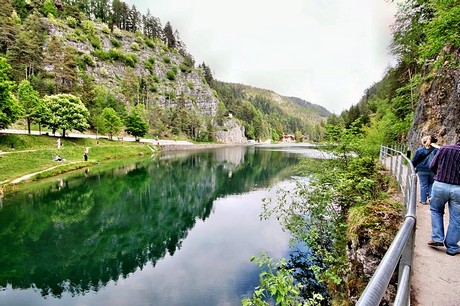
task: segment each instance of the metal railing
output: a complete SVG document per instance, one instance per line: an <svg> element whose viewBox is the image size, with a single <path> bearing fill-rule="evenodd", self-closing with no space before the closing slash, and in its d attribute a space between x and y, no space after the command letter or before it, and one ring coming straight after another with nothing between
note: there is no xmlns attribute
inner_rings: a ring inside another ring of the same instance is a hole
<svg viewBox="0 0 460 306"><path fill-rule="evenodd" d="M397 267L398 267L398 284L396 297L393 305L410 305L410 293L411 269L413 260L416 216L416 201L417 179L416 174L411 162L405 154L399 150L384 146L381 146L380 153L380 162L388 166L392 176L397 179L399 189L404 194L405 214L404 221L394 239L372 277L357 303L357 305L376 306L379 304Z"/></svg>

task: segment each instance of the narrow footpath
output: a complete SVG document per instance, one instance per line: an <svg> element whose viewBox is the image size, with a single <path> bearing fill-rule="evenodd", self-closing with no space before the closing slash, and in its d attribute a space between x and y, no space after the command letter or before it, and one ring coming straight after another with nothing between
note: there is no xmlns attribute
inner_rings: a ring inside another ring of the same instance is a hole
<svg viewBox="0 0 460 306"><path fill-rule="evenodd" d="M431 247L426 244L431 238L431 222L430 209L429 205L421 205L419 198L419 186L417 186L416 230L415 241L414 260L412 269L411 294L411 305L422 306L460 306L460 255L453 256L447 255L445 247ZM446 213L444 217L444 225L446 231L449 222L448 209L446 204ZM386 161L388 167L390 163L390 158ZM404 165L404 172L408 168Z"/></svg>

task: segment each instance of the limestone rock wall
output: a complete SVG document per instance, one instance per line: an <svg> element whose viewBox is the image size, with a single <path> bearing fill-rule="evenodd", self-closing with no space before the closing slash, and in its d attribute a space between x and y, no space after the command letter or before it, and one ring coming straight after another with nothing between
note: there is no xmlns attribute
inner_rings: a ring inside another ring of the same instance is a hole
<svg viewBox="0 0 460 306"><path fill-rule="evenodd" d="M216 141L223 143L243 144L247 143L247 138L243 135L245 135L245 130L243 126L239 124L236 120L230 119L223 124L215 133L215 137Z"/></svg>
<svg viewBox="0 0 460 306"><path fill-rule="evenodd" d="M460 141L460 69L441 68L434 76L422 92L416 108L410 133L409 134L409 139L411 147L415 149L421 145L420 137L433 134L437 136L439 145L451 144Z"/></svg>
<svg viewBox="0 0 460 306"><path fill-rule="evenodd" d="M195 68L185 72L179 69L185 58L175 50L169 50L160 42L156 42L154 47L148 46L144 43L142 37L138 37L133 33L119 30L112 32L107 32L102 23L95 23L97 35L101 43L101 49L106 52L112 49L116 49L125 54L134 54L138 60L136 66L132 68L119 61L101 60L92 54L95 49L88 41L77 39L76 30L63 24L48 23L48 35L56 36L65 41L65 45L74 48L80 56L89 56L95 65L87 65L85 72L93 77L96 83L103 85L110 89L119 99L128 103L134 97L125 97L120 86L124 79L131 77L129 70L133 70L138 82L145 82L149 89L146 94L138 98L140 103L148 105L159 105L165 107L175 107L181 100L187 109L193 109L202 115L215 116L217 112L218 100L215 96L213 91L204 80L199 70ZM170 80L166 77L168 70L176 70L176 80ZM153 70L147 69L144 63L150 58L154 59ZM118 47L113 47L112 40L117 40L122 44ZM47 67L47 70L52 70L52 67ZM165 61L166 57L170 62ZM138 48L133 48L134 44ZM45 51L47 46L45 42Z"/></svg>

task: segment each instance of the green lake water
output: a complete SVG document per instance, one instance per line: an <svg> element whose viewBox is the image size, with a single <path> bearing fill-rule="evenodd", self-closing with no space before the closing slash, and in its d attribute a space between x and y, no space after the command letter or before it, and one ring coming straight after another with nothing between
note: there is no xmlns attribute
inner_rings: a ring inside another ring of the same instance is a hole
<svg viewBox="0 0 460 306"><path fill-rule="evenodd" d="M260 220L263 198L274 197L278 188L292 188L293 184L290 180L292 170L302 155L315 156L315 151L298 146L276 147L239 147L190 152L183 151L160 156L110 162L36 183L28 183L18 191L6 193L0 201L0 305L239 305L242 298L252 295L253 288L258 285L259 269L248 259L264 250L277 259L289 253L288 237L276 220Z"/></svg>

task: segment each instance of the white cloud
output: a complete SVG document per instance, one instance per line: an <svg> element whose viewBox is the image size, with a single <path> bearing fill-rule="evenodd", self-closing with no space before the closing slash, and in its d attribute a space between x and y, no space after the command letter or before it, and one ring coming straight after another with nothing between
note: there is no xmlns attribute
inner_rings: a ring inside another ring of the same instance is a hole
<svg viewBox="0 0 460 306"><path fill-rule="evenodd" d="M279 94L298 97L313 103L319 104L337 113L357 103L367 88L382 77L386 69L393 60L387 52L391 37L389 27L393 20L395 8L385 0L293 0L287 1L239 0L229 1L195 0L154 0L148 1L130 0L126 3L133 4L144 14L149 7L152 15L160 18L163 24L170 20L172 27L178 30L189 51L198 63L204 62L211 67L215 78L222 81L240 83L273 90Z"/></svg>

